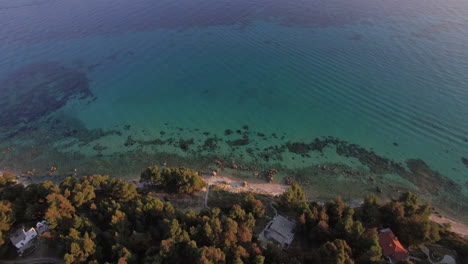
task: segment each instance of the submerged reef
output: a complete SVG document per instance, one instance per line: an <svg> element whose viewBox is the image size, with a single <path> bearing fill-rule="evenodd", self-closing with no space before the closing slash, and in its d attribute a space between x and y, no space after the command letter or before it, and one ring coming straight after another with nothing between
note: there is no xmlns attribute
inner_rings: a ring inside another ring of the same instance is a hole
<svg viewBox="0 0 468 264"><path fill-rule="evenodd" d="M70 99L75 98L83 99L92 96L89 86L89 81L85 74L74 69L65 67L56 62L46 62L27 66L12 73L4 79L0 81L0 92L2 95L0 98L0 122L3 128L9 129L12 127L22 123L31 123L44 117L64 106Z"/></svg>
<svg viewBox="0 0 468 264"><path fill-rule="evenodd" d="M126 177L157 161L164 166L189 166L209 173L225 169L229 172L268 181L283 181L287 183L298 182L308 190L328 199L340 193L348 198L366 191L389 197L402 191L414 191L431 198L436 205L441 205L458 213L468 205L468 200L463 193L462 186L432 168L422 160L417 158L405 160L400 162L376 153L372 150L334 137L319 137L309 141L290 141L285 134L267 133L263 131L256 131L251 127L231 128L208 132L198 129L182 128L165 124L164 130L147 131L142 129L140 134L129 125L119 125L110 130L88 129L82 122L71 117L54 115L49 117L43 126L32 127L14 135L15 139L30 137L35 143L33 147L15 145L14 140L5 140L0 143L0 149L6 155L0 156L0 166L14 166L23 172L36 169L33 175L45 175L44 177L55 177L77 173L73 170L78 167L78 174L100 173ZM331 152L352 160L351 165L322 159ZM52 176L46 176L51 166L57 167ZM106 141L108 136L113 141Z"/></svg>
<svg viewBox="0 0 468 264"><path fill-rule="evenodd" d="M313 142L309 143L297 142L291 143L289 141L286 145L289 151L300 155L304 157L311 151L317 151L322 152L324 148L328 146L335 147L338 155L346 157L352 157L358 159L361 164L365 165L369 168L371 173L378 174L396 174L414 184L423 193L434 195L440 195L442 192L463 195L460 187L452 180L438 172L431 169L422 159L410 159L406 160L406 166L393 160L380 155L356 144L349 143L332 137L328 137L323 139L316 138Z"/></svg>

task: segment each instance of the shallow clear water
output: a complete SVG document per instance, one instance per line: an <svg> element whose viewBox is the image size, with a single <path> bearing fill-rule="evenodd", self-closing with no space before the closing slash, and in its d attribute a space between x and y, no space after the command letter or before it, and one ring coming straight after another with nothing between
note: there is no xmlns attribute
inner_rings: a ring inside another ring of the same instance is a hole
<svg viewBox="0 0 468 264"><path fill-rule="evenodd" d="M460 190L457 195L466 196L468 185L468 165L463 164L463 158L468 157L468 4L462 0L440 1L419 0L409 1L358 0L228 1L196 0L162 1L20 0L0 0L0 73L1 147L0 166L22 172L35 168L38 175L45 175L48 166L56 165L63 175L79 166L83 173L102 172L123 176L136 175L152 157L157 163L167 159L177 165L218 155L230 160L264 168L274 166L293 171L323 163L342 163L358 169L367 169L355 158L340 155L334 151L296 153L285 147L288 142L309 142L317 138L332 136L364 148L403 165L410 158L421 159L431 168L454 182ZM265 148L276 146L279 150L265 158ZM210 147L204 143L215 136L218 143ZM413 188L419 188L418 183L410 179Z"/></svg>

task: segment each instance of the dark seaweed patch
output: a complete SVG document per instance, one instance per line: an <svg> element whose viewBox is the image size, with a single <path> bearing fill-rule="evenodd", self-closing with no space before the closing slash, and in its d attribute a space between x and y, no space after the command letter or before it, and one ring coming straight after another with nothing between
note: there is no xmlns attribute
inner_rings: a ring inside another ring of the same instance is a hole
<svg viewBox="0 0 468 264"><path fill-rule="evenodd" d="M155 140L143 141L139 141L137 142L141 144L142 145L162 145L166 143L166 142L160 139L153 139Z"/></svg>
<svg viewBox="0 0 468 264"><path fill-rule="evenodd" d="M303 155L310 151L316 151L323 152L323 150L327 145L332 144L334 143L333 139L329 139L321 140L317 138L312 142L311 143L297 142L290 142L286 143L286 147L290 152L298 154ZM336 152L339 152L338 148Z"/></svg>
<svg viewBox="0 0 468 264"><path fill-rule="evenodd" d="M128 136L126 141L125 141L124 145L128 147L128 146L132 146L137 143L131 136Z"/></svg>
<svg viewBox="0 0 468 264"><path fill-rule="evenodd" d="M221 140L215 137L211 137L213 138L207 138L204 142L204 143L201 147L202 150L210 151L214 151L217 147L217 143Z"/></svg>
<svg viewBox="0 0 468 264"><path fill-rule="evenodd" d="M230 135L234 132L230 129L227 129L224 131L224 135Z"/></svg>
<svg viewBox="0 0 468 264"><path fill-rule="evenodd" d="M171 144L172 142L173 144L173 139L171 138L165 141L160 139L147 140L143 140L133 139L132 136L128 136L126 142L123 144L126 146L132 146L136 144L143 145L163 145L167 143Z"/></svg>
<svg viewBox="0 0 468 264"><path fill-rule="evenodd" d="M244 146L249 144L249 138L247 137L248 138L236 139L238 140L227 141L227 144L232 147L237 146Z"/></svg>
<svg viewBox="0 0 468 264"><path fill-rule="evenodd" d="M179 139L179 145L180 149L184 151L188 151L191 145L194 144L194 140L192 139L187 140L181 139Z"/></svg>
<svg viewBox="0 0 468 264"><path fill-rule="evenodd" d="M108 148L99 144L97 144L93 147L93 151L94 150L98 152L100 152Z"/></svg>
<svg viewBox="0 0 468 264"><path fill-rule="evenodd" d="M84 73L71 68L67 68L56 62L48 62L31 65L23 68L11 74L5 79L0 82L0 86L2 90L2 95L0 98L0 122L4 128L8 128L23 123L31 123L54 112L65 105L70 99L75 98L83 99L92 96L89 86L89 81Z"/></svg>
<svg viewBox="0 0 468 264"><path fill-rule="evenodd" d="M310 144L306 144L302 142L295 142L291 143L289 141L286 145L289 151L293 153L299 154L303 154L308 152L312 150Z"/></svg>

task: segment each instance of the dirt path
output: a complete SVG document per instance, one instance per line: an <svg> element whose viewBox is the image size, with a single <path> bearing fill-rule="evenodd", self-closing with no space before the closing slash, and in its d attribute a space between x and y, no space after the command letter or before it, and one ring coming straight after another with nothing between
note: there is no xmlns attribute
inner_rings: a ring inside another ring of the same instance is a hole
<svg viewBox="0 0 468 264"><path fill-rule="evenodd" d="M270 206L274 211L275 213L275 217L278 216L278 212L277 211L275 207L274 209L273 202L274 201L270 202Z"/></svg>

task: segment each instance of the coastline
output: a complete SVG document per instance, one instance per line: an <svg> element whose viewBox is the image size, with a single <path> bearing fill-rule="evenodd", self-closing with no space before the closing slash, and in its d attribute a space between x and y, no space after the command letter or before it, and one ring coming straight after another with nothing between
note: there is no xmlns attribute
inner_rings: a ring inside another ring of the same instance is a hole
<svg viewBox="0 0 468 264"><path fill-rule="evenodd" d="M227 191L235 193L248 192L252 192L262 194L267 194L273 196L279 195L290 187L289 185L278 183L270 183L241 179L233 176L222 174L224 175L215 176L204 174L202 178L207 185L216 185ZM431 214L430 220L441 225L446 223L450 223L452 232L456 233L465 238L468 238L468 225L460 222L455 219L446 217L439 214ZM356 199L346 201L351 207L358 207L363 203ZM310 200L315 200L323 202L327 202L320 199L314 199L313 197L309 197ZM242 186L244 182L248 184L246 186ZM436 209L440 211L439 208Z"/></svg>
<svg viewBox="0 0 468 264"><path fill-rule="evenodd" d="M281 195L284 191L288 189L289 185L277 182L269 183L259 179L239 177L230 173L222 173L214 176L206 172L202 173L202 177L207 185L215 185L227 191L235 193L250 192L275 196ZM451 223L451 231L460 235L465 238L468 238L468 225L448 214L440 207L435 207L436 211L444 213L442 215L438 213L432 214L431 213L430 220L441 225L447 223ZM351 207L359 207L362 202L363 197L347 197L345 200ZM126 179L134 184L139 188L143 188L143 185L139 183L139 175L128 177L120 177ZM53 179L47 179L44 177L31 177L32 181L29 183L37 183L46 180L51 180L56 183L61 182L57 178ZM319 195L310 195L310 191L308 195L309 200L324 202L328 201ZM20 177L20 173L14 173L21 184L25 185L30 184ZM387 197L383 200L389 200L392 197ZM0 174L7 172L0 170ZM337 195L341 195L339 192Z"/></svg>
<svg viewBox="0 0 468 264"><path fill-rule="evenodd" d="M452 226L451 227L450 230L453 232L458 234L465 238L468 238L468 225L455 221L453 219L442 216L435 214L430 215L430 220L437 223L441 225L448 223Z"/></svg>

